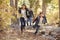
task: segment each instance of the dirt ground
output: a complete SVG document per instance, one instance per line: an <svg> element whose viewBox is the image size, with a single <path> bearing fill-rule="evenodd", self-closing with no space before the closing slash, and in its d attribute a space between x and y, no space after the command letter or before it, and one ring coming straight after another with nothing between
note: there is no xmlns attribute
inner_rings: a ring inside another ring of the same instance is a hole
<svg viewBox="0 0 60 40"><path fill-rule="evenodd" d="M54 37L50 35L48 35L46 36L41 34L40 32L36 35L34 35L34 29L30 28L25 30L25 31L22 35L21 33L18 26L14 25L16 26L14 27L7 31L8 30L1 31L0 34L0 40L57 40L59 39L56 39L57 37L60 39L60 32L59 34L55 39ZM59 29L58 32L60 29L60 27ZM30 31L29 32L29 30L30 30ZM33 31L32 32L32 30L33 30ZM55 31L55 30L54 29L54 31Z"/></svg>
<svg viewBox="0 0 60 40"><path fill-rule="evenodd" d="M21 32L17 30L9 30L9 31L4 31L4 32L2 31L2 32L0 32L0 40L51 40L49 37L45 37L45 36L43 36L39 33L37 35L34 35L34 33L31 32L27 32L27 31L22 34L21 34ZM53 40L53 39L52 40Z"/></svg>

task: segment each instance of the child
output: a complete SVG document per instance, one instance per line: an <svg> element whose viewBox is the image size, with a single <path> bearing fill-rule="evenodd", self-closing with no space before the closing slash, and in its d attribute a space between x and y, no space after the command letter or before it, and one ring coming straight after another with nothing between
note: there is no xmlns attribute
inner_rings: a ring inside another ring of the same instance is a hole
<svg viewBox="0 0 60 40"><path fill-rule="evenodd" d="M45 23L46 19L43 13L41 11L40 13L33 22L34 23L35 21L35 25L33 25L33 28L36 28L36 30L34 34L36 35L38 32L39 28L41 25L39 24Z"/></svg>
<svg viewBox="0 0 60 40"><path fill-rule="evenodd" d="M25 4L23 4L21 8L20 7L18 11L20 12L18 13L22 15L22 17L20 17L21 27L21 32L23 32L25 28L26 24L26 18L27 20L26 15L28 13L27 8Z"/></svg>
<svg viewBox="0 0 60 40"><path fill-rule="evenodd" d="M36 35L39 29L40 25L38 25L40 21L40 14L42 13L40 13L33 22L34 23L35 21L35 25L33 25L33 28L36 28L36 30L34 34Z"/></svg>

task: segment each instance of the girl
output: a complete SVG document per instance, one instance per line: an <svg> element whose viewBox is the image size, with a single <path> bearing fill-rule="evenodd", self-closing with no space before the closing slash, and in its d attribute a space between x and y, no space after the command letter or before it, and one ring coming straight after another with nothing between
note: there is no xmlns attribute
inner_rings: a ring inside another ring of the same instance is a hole
<svg viewBox="0 0 60 40"><path fill-rule="evenodd" d="M32 26L34 27L32 28L36 28L36 30L34 34L36 35L38 32L40 26L40 24L45 23L46 23L45 20L46 22L46 18L42 12L40 12L40 13L33 22L34 23L36 24Z"/></svg>
<svg viewBox="0 0 60 40"><path fill-rule="evenodd" d="M26 22L27 17L26 19L26 15L28 12L27 8L25 4L24 3L20 9L19 7L19 13L23 16L20 17L21 27L21 31L22 33L25 28Z"/></svg>

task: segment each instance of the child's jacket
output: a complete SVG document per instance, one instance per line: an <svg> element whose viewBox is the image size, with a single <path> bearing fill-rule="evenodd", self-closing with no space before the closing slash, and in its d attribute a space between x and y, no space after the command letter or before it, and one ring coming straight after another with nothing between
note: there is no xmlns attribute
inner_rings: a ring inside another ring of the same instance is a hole
<svg viewBox="0 0 60 40"><path fill-rule="evenodd" d="M40 16L39 16L32 22L34 23L35 21L35 25L38 25L40 21ZM44 15L42 22L43 24L47 23L46 15L45 17Z"/></svg>

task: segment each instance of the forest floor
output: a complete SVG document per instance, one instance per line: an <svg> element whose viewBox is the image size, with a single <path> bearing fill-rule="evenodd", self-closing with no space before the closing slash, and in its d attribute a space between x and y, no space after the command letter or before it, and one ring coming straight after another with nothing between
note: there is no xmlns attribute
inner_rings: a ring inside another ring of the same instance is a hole
<svg viewBox="0 0 60 40"><path fill-rule="evenodd" d="M40 32L37 35L34 35L34 32L35 30L34 29L26 29L25 32L22 35L19 29L11 28L10 30L6 31L5 30L0 32L0 40L56 40L56 38L50 35L42 35L42 34L40 34ZM60 34L59 34L60 35ZM60 36L59 37L60 37ZM60 40L60 39L59 39Z"/></svg>
<svg viewBox="0 0 60 40"><path fill-rule="evenodd" d="M13 31L13 32L6 33L6 34L4 33L0 33L0 40L48 40L43 37L39 35L34 35L34 34L30 32L26 32L23 34L22 34L19 32L18 32Z"/></svg>
<svg viewBox="0 0 60 40"><path fill-rule="evenodd" d="M14 31L16 30L8 32L4 33L6 32L1 32L0 35L0 40L47 40L49 39L39 34L35 35L31 32L24 32L24 34L21 34L20 31Z"/></svg>

